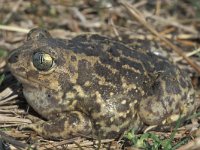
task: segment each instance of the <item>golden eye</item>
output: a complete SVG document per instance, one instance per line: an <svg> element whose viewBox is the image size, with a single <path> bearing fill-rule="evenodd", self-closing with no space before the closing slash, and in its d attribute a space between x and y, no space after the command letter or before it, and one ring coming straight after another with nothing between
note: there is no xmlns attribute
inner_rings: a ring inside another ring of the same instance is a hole
<svg viewBox="0 0 200 150"><path fill-rule="evenodd" d="M53 67L54 61L53 59L49 54L41 52L38 52L34 54L32 58L33 64L35 68L36 68L40 71L47 71L51 69Z"/></svg>

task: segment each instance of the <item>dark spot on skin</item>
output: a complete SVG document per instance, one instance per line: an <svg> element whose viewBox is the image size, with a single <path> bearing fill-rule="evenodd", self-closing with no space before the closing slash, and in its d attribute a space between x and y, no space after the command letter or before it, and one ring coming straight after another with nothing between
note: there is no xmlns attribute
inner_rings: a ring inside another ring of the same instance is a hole
<svg viewBox="0 0 200 150"><path fill-rule="evenodd" d="M115 95L120 92L120 87L119 89L117 88L113 88L112 86L104 85L98 85L97 87L93 87L101 94L101 97L105 100L109 98L110 98L110 94L111 92L115 94L113 95Z"/></svg>
<svg viewBox="0 0 200 150"><path fill-rule="evenodd" d="M106 82L109 82L115 85L121 85L121 75L118 73L113 74L111 70L106 67L105 68L102 64L98 63L95 63L94 67L96 74L98 74L100 76L105 78Z"/></svg>
<svg viewBox="0 0 200 150"><path fill-rule="evenodd" d="M91 63L84 59L82 61L81 59L78 63L78 76L77 83L81 85L82 85L87 81L93 80L93 75L92 77L93 69L91 65Z"/></svg>
<svg viewBox="0 0 200 150"><path fill-rule="evenodd" d="M131 71L128 69L123 68L121 69L119 74L124 77L127 82L128 83L132 83L136 84L137 87L141 87L144 86L144 81L148 81L148 80L145 76L133 71Z"/></svg>
<svg viewBox="0 0 200 150"><path fill-rule="evenodd" d="M186 81L184 81L183 77L180 77L179 80L179 82L182 88L186 88L187 86Z"/></svg>
<svg viewBox="0 0 200 150"><path fill-rule="evenodd" d="M101 105L97 103L94 103L94 108L92 109L94 109L96 113L101 113Z"/></svg>
<svg viewBox="0 0 200 150"><path fill-rule="evenodd" d="M155 95L155 93L158 93L163 92L162 89L161 84L160 86L160 81L157 81L153 83L151 87L152 88L152 92L151 95ZM161 87L161 91L160 89Z"/></svg>
<svg viewBox="0 0 200 150"><path fill-rule="evenodd" d="M77 60L76 56L72 55L71 57L71 61L74 61L72 62L76 61L77 61Z"/></svg>
<svg viewBox="0 0 200 150"><path fill-rule="evenodd" d="M142 63L135 62L130 60L126 58L120 58L120 61L122 64L126 64L133 68L137 69L135 70L140 70L140 72L145 72L145 70L143 68Z"/></svg>
<svg viewBox="0 0 200 150"><path fill-rule="evenodd" d="M116 120L116 125L120 126L122 123L123 121L124 123L127 119L128 117L130 120L129 115L131 114L133 113L129 113L129 114L128 113L126 117L122 116L116 119L117 121Z"/></svg>
<svg viewBox="0 0 200 150"><path fill-rule="evenodd" d="M168 101L170 107L172 107L173 101L169 100L171 101ZM169 99L168 97L167 100Z"/></svg>
<svg viewBox="0 0 200 150"><path fill-rule="evenodd" d="M115 66L115 63L118 63L114 61L112 57L109 57L111 56L107 53L103 53L103 54L99 56L99 57L101 64L107 64L113 66L111 67Z"/></svg>
<svg viewBox="0 0 200 150"><path fill-rule="evenodd" d="M106 134L106 138L110 139L115 138L119 136L119 133L115 131L111 131Z"/></svg>
<svg viewBox="0 0 200 150"><path fill-rule="evenodd" d="M101 44L97 42L97 43L92 42L92 40L90 39L87 40L87 42L85 41L87 38L84 34L83 36L79 36L74 38L69 42L68 46L72 48L75 53L79 53L80 55L80 53L84 54L88 56L98 56L103 55L103 48Z"/></svg>
<svg viewBox="0 0 200 150"><path fill-rule="evenodd" d="M63 105L59 103L60 99L57 98L57 93L53 91L49 90L47 92L46 90L45 96L46 94L45 102L46 100L48 104L47 105L48 109L46 110L44 109L43 104L41 104L41 108L39 108L37 109L39 110L41 109L41 111L44 117L51 120L52 119L54 120L58 114L61 114L61 112L66 111L67 107L65 106L64 108Z"/></svg>
<svg viewBox="0 0 200 150"><path fill-rule="evenodd" d="M157 87L158 92L157 92L159 96L158 99L159 99L163 98L160 96L164 95L164 90L165 90L163 86L158 86L160 87Z"/></svg>
<svg viewBox="0 0 200 150"><path fill-rule="evenodd" d="M130 107L131 110L132 108L133 107L137 112L139 109L139 103L137 102L136 104Z"/></svg>
<svg viewBox="0 0 200 150"><path fill-rule="evenodd" d="M101 113L101 104L100 104L96 102L97 98L97 96L95 95L93 95L89 97L87 101L83 101L86 100L84 98L80 98L78 97L77 99L80 105L84 106L84 108L82 108L88 112L88 114L87 115L91 117L91 114L95 112L99 113L100 111ZM82 103L83 102L85 103Z"/></svg>
<svg viewBox="0 0 200 150"><path fill-rule="evenodd" d="M143 63L146 68L146 69L150 69L151 68L150 63L150 62L154 62L155 64L155 60L152 60L152 57L141 51L135 49L131 49L127 47L122 44L118 44L118 50L122 52L122 54L128 57L131 57L137 60L139 60Z"/></svg>
<svg viewBox="0 0 200 150"><path fill-rule="evenodd" d="M127 100L126 99L127 103L125 104L121 104L120 102L117 106L117 111L120 112L126 112L129 108L129 103L131 103Z"/></svg>
<svg viewBox="0 0 200 150"><path fill-rule="evenodd" d="M96 131L100 130L101 126L98 124L97 124L96 120L93 120L93 126Z"/></svg>
<svg viewBox="0 0 200 150"><path fill-rule="evenodd" d="M76 71L75 67L70 64L69 67L69 69L70 73L74 75L74 74L78 72Z"/></svg>
<svg viewBox="0 0 200 150"><path fill-rule="evenodd" d="M56 106L58 103L58 99L56 97L57 94L53 92L50 90L49 90L45 93L47 96L48 100L51 105L52 103L52 106Z"/></svg>
<svg viewBox="0 0 200 150"><path fill-rule="evenodd" d="M68 124L75 127L75 125L79 124L80 120L78 115L75 113L71 113L69 117L68 115Z"/></svg>
<svg viewBox="0 0 200 150"><path fill-rule="evenodd" d="M138 89L137 93L135 89L131 89L133 90L128 91L127 95L128 95L133 99L141 100L142 95L140 91Z"/></svg>
<svg viewBox="0 0 200 150"><path fill-rule="evenodd" d="M64 130L64 126L66 119L67 118L59 118L55 120L53 121L55 122L50 122L43 124L43 127L45 132L50 134L51 133L55 133L59 134L59 132L63 132Z"/></svg>
<svg viewBox="0 0 200 150"><path fill-rule="evenodd" d="M27 75L27 77L33 77L37 79L39 75L39 72L34 70L31 70L26 73Z"/></svg>
<svg viewBox="0 0 200 150"><path fill-rule="evenodd" d="M166 84L166 89L164 89L168 92L166 93L173 94L180 94L181 92L179 85L177 81L172 81L172 80L168 78L168 79L165 80Z"/></svg>
<svg viewBox="0 0 200 150"><path fill-rule="evenodd" d="M102 36L101 36L97 34L92 34L94 35L91 35L90 39L92 40L101 42L109 40L109 38Z"/></svg>
<svg viewBox="0 0 200 150"><path fill-rule="evenodd" d="M16 69L16 71L21 72L25 72L25 68L24 67L20 67Z"/></svg>
<svg viewBox="0 0 200 150"><path fill-rule="evenodd" d="M50 80L46 78L46 80L45 78L42 82L46 84L47 86L50 82Z"/></svg>
<svg viewBox="0 0 200 150"><path fill-rule="evenodd" d="M165 90L163 86L161 85L160 81L156 81L152 86L152 91L150 90L149 89L149 93L151 91L152 93L150 94L152 95L156 95L155 98L156 101L161 101L159 100L163 99L164 91Z"/></svg>
<svg viewBox="0 0 200 150"><path fill-rule="evenodd" d="M180 103L176 103L175 108L177 110L179 110L180 106Z"/></svg>
<svg viewBox="0 0 200 150"><path fill-rule="evenodd" d="M58 81L62 88L63 93L64 93L62 98L65 99L65 98L67 92L72 90L73 85L70 81L70 78L68 74L60 74L58 80Z"/></svg>
<svg viewBox="0 0 200 150"><path fill-rule="evenodd" d="M114 56L115 57L119 57L120 55L119 51L116 50L115 46L113 46L109 48L108 51L108 52Z"/></svg>
<svg viewBox="0 0 200 150"><path fill-rule="evenodd" d="M50 120L55 120L55 119L60 117L60 116L64 114L60 113L61 112L56 110L52 110L48 112L47 110L45 116L46 116L45 119ZM51 106L50 105L50 107L51 107ZM53 106L52 105L52 107L53 107Z"/></svg>
<svg viewBox="0 0 200 150"><path fill-rule="evenodd" d="M187 100L187 93L184 93L182 97L182 100L185 101Z"/></svg>
<svg viewBox="0 0 200 150"><path fill-rule="evenodd" d="M65 59L61 54L58 59L55 60L55 62L57 65L58 66L64 66L65 63L66 65L66 60Z"/></svg>
<svg viewBox="0 0 200 150"><path fill-rule="evenodd" d="M8 57L8 62L12 64L13 63L14 63L18 62L19 56L19 52L17 51L13 51L10 55L9 59Z"/></svg>

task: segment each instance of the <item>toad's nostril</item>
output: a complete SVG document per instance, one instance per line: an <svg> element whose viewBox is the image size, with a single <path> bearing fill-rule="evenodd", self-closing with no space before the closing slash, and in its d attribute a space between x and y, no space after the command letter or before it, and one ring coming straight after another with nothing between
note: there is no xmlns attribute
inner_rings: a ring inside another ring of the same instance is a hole
<svg viewBox="0 0 200 150"><path fill-rule="evenodd" d="M8 62L11 63L16 63L18 60L18 53L13 53L13 55L12 53L8 59Z"/></svg>

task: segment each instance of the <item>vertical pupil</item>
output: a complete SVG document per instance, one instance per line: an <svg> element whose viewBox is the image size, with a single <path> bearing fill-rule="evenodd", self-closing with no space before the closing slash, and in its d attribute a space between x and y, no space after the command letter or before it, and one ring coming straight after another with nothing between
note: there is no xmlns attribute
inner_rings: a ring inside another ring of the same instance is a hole
<svg viewBox="0 0 200 150"><path fill-rule="evenodd" d="M39 58L40 60L40 64L43 64L44 60L44 58L41 53Z"/></svg>

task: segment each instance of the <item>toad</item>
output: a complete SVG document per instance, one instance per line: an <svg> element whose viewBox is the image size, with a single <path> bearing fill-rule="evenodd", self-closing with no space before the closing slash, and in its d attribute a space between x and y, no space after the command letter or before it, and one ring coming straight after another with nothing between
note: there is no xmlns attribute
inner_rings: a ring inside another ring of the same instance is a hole
<svg viewBox="0 0 200 150"><path fill-rule="evenodd" d="M53 139L61 138L66 139L82 135L95 138L100 137L101 139L108 138L118 138L130 129L141 130L145 126L161 125L162 126L169 125L177 120L179 116L186 117L195 111L197 107L197 103L192 85L188 75L167 59L156 55L141 47L137 47L137 49L132 48L121 42L102 36L94 34L88 35L80 35L69 40L53 38L46 30L38 28L32 30L28 33L26 42L20 47L11 52L8 58L8 67L11 72L23 86L23 93L29 105L40 115L45 119L26 126L46 138Z"/></svg>

